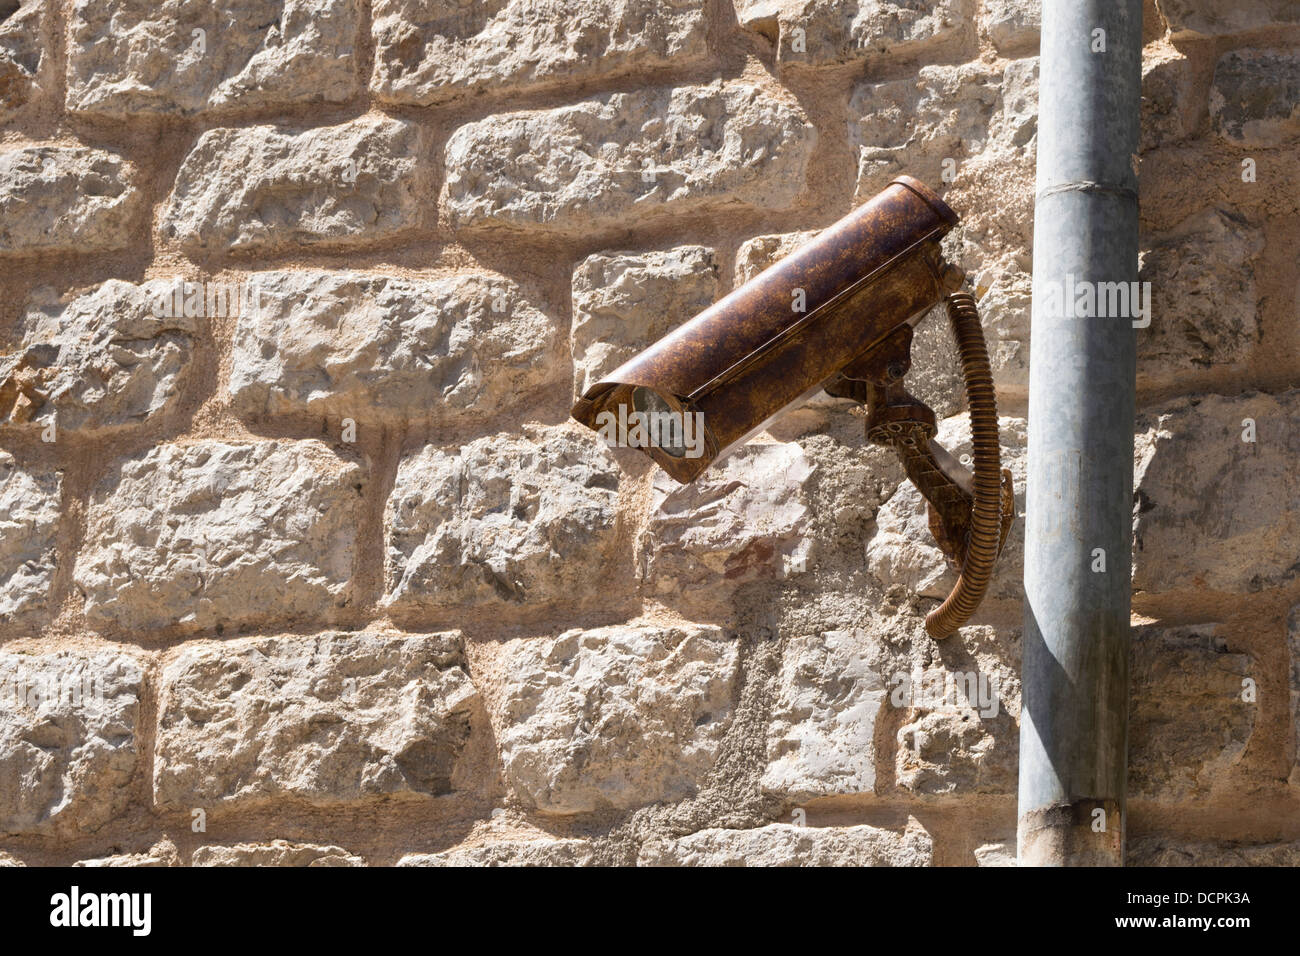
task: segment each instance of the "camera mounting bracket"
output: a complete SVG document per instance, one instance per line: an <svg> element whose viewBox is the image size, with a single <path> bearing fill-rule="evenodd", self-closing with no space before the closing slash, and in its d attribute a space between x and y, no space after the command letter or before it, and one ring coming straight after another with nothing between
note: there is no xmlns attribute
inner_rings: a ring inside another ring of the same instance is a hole
<svg viewBox="0 0 1300 956"><path fill-rule="evenodd" d="M944 299L959 349L970 410L975 470L973 474L934 440L938 430L934 410L905 390L904 379L911 366L912 324L900 325L862 356L847 366L824 388L829 394L858 401L867 408L866 432L869 442L894 449L908 478L927 501L930 532L960 578L949 598L926 618L927 631L935 638L945 637L968 618L983 597L1015 515L1011 472L1000 468L996 406L985 341L973 297L967 292L952 292Z"/></svg>

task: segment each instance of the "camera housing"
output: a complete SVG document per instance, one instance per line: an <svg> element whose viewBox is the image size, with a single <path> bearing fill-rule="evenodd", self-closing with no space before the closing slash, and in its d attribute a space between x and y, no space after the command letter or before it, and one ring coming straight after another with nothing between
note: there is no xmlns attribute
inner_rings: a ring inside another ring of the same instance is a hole
<svg viewBox="0 0 1300 956"><path fill-rule="evenodd" d="M926 185L905 175L891 182L881 193L588 388L572 408L572 416L613 444L640 448L678 482L691 482L718 458L821 389L866 405L868 440L895 450L909 479L928 501L931 533L959 575L951 595L925 619L928 633L942 639L968 620L984 596L1014 516L1011 475L1001 467L996 402L985 342L973 295L961 290L965 274L943 258L940 243L959 217ZM944 302L961 359L971 421L973 474L934 440L938 428L933 410L905 390L914 327L939 303Z"/></svg>
<svg viewBox="0 0 1300 956"><path fill-rule="evenodd" d="M807 399L902 325L913 326L961 282L961 272L943 263L939 242L959 218L932 190L906 175L893 181L884 191L588 388L571 410L574 420L600 430L603 412L625 422L636 412L672 411L682 423L703 421L703 449L698 458L683 454L681 445L654 443L641 448L672 477L681 483L692 481L716 459L767 426L779 414Z"/></svg>

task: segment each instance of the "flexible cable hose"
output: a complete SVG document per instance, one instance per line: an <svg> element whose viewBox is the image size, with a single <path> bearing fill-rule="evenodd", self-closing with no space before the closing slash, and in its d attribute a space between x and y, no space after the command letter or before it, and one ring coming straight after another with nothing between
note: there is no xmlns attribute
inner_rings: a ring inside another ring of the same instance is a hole
<svg viewBox="0 0 1300 956"><path fill-rule="evenodd" d="M987 349L975 301L970 293L962 291L949 294L945 303L958 347L968 401L973 452L974 492L967 545L957 583L947 599L926 617L926 631L935 639L945 638L966 622L982 600L989 585L1001 545L1001 464L996 400Z"/></svg>

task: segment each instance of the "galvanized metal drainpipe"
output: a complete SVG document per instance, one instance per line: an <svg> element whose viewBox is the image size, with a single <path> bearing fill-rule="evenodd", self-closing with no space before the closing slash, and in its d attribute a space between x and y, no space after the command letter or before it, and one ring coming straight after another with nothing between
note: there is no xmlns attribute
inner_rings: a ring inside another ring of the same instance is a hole
<svg viewBox="0 0 1300 956"><path fill-rule="evenodd" d="M1029 432L1018 839L1019 865L1089 866L1122 865L1124 853L1129 641L1133 425L1135 401L1135 335L1132 316L1076 318L1075 299L1091 283L1094 292L1114 289L1101 283L1137 283L1138 182L1132 159L1138 150L1143 0L1043 0L1029 406Z"/></svg>

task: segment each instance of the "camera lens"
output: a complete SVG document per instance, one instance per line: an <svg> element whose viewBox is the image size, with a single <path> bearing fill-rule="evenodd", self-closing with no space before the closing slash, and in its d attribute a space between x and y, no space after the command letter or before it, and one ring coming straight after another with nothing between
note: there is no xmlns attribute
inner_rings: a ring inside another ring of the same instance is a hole
<svg viewBox="0 0 1300 956"><path fill-rule="evenodd" d="M646 416L645 427L651 444L673 458L683 458L686 453L684 430L686 424L683 414L676 411L654 390L639 386L632 391L632 403L634 411L642 413Z"/></svg>

